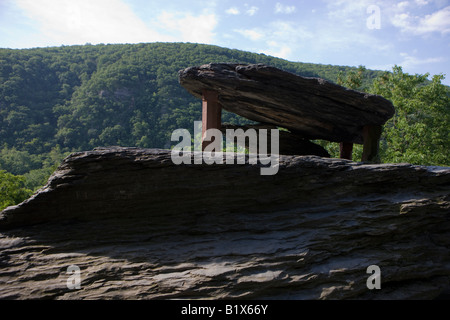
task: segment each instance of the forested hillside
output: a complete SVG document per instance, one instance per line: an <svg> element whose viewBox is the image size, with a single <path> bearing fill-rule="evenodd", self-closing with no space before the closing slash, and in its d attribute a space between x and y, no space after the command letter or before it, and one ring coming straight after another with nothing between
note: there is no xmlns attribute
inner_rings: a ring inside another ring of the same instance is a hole
<svg viewBox="0 0 450 320"><path fill-rule="evenodd" d="M213 62L265 63L303 76L320 77L352 87L381 94L392 100L400 112L389 125L382 144L384 161L402 161L411 159L420 164L450 165L447 154L449 143L448 129L449 109L448 91L440 82L440 75L430 82L426 76L410 76L398 70L388 74L378 71L345 67L292 62L264 55L207 45L184 43L151 43L143 44L69 46L20 50L0 49L0 169L15 175L24 175L25 179L14 181L31 190L43 184L62 158L70 152L112 145L160 148L170 148L170 133L177 128L193 129L193 122L201 119L201 104L178 84L178 71L187 67ZM247 120L225 112L222 122L243 123ZM416 150L411 158L401 156L411 150ZM395 149L395 156L388 153L389 143ZM0 184L13 180L13 176L9 175ZM419 149L423 148L423 155L415 156ZM429 153L438 155L432 159L428 157ZM422 142L420 134L427 138ZM330 150L336 146L326 145ZM415 133L416 128L423 133ZM413 106L409 101L415 101Z"/></svg>
<svg viewBox="0 0 450 320"><path fill-rule="evenodd" d="M213 62L265 63L306 76L319 76L335 81L340 71L347 71L351 68L320 65L295 63L263 55L207 45L174 43L153 43L149 44L69 46L23 50L0 49L0 168L15 174L28 174L28 180L38 180L33 183L37 184L52 170L51 165L60 161L62 155L72 151L89 150L95 147L112 145L165 148L170 148L170 133L177 128L192 129L194 120L201 120L201 107L199 101L186 92L178 83L177 74L179 70L190 66ZM243 120L232 114L225 113L222 121L235 123ZM373 78L377 73L368 71L367 76Z"/></svg>
<svg viewBox="0 0 450 320"><path fill-rule="evenodd" d="M177 83L177 73L181 68L212 62L230 62L265 63L306 76L318 76L335 81L340 70L350 70L350 68L296 63L256 54L206 45L152 43L154 44L78 46L25 50L0 50L0 120L2 124L0 131L0 141L4 144L34 154L48 152L55 146L72 150L89 149L101 145L121 145L147 147L169 147L168 133L179 127L187 128L192 126L192 122L201 118L200 104ZM225 115L226 121L237 118L231 115Z"/></svg>

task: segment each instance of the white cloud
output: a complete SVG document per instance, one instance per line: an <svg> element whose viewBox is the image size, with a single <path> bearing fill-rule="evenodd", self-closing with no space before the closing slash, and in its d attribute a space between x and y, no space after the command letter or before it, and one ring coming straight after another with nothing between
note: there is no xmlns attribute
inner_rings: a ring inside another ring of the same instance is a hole
<svg viewBox="0 0 450 320"><path fill-rule="evenodd" d="M225 11L227 14L234 15L239 15L240 13L239 9L235 7L232 7L230 8Z"/></svg>
<svg viewBox="0 0 450 320"><path fill-rule="evenodd" d="M407 1L403 1L399 3L398 2L397 7L401 10L402 10L409 6L411 4Z"/></svg>
<svg viewBox="0 0 450 320"><path fill-rule="evenodd" d="M374 0L362 0L358 1L350 0L324 0L327 4L329 11L328 15L334 17L344 19L353 16L357 15L359 13L365 14L369 6L374 5Z"/></svg>
<svg viewBox="0 0 450 320"><path fill-rule="evenodd" d="M177 41L203 43L210 44L213 42L215 35L214 30L218 23L216 15L205 10L200 15L193 15L188 12L170 12L164 11L158 18L159 21L164 29L172 32Z"/></svg>
<svg viewBox="0 0 450 320"><path fill-rule="evenodd" d="M380 9L381 14L382 28L384 27L385 23L389 23L398 28L405 33L410 33L416 35L423 35L435 32L443 34L450 34L450 7L447 2L426 0L407 0L396 2L388 0L377 0L377 5ZM347 0L323 0L327 3L329 20L335 23L340 23L340 27L350 27L355 28L361 25L368 17L366 10L373 2L373 0L363 0L359 1ZM435 8L442 8L427 15L423 13L428 7L424 6L433 4ZM448 6L443 8L443 4Z"/></svg>
<svg viewBox="0 0 450 320"><path fill-rule="evenodd" d="M426 64L441 63L445 61L446 59L442 57L437 57L423 58L421 59L414 56L412 56L407 53L400 53L401 59L402 57L402 62L398 65L400 65L406 69L412 69L417 66Z"/></svg>
<svg viewBox="0 0 450 320"><path fill-rule="evenodd" d="M402 13L398 14L395 14L392 20L391 21L393 25L403 30L403 31L407 31L413 23L414 17L413 17L408 13Z"/></svg>
<svg viewBox="0 0 450 320"><path fill-rule="evenodd" d="M294 42L300 40L311 39L315 36L301 25L297 23L293 22L281 21L275 21L270 24L270 32L272 36L279 40L288 41Z"/></svg>
<svg viewBox="0 0 450 320"><path fill-rule="evenodd" d="M327 3L328 15L328 20L323 22L326 24L332 25L332 28L345 29L345 33L351 30L359 30L367 25L367 20L373 12L367 12L372 7L381 8L378 4L374 5L374 0L362 0L358 1L350 0L323 0Z"/></svg>
<svg viewBox="0 0 450 320"><path fill-rule="evenodd" d="M296 7L294 6L287 6L280 3L276 3L275 8L275 13L279 13L288 14L294 13L296 11Z"/></svg>
<svg viewBox="0 0 450 320"><path fill-rule="evenodd" d="M250 29L238 29L233 30L254 42L258 42L259 49L254 49L254 51L261 52L270 55L286 59L292 59L294 51L297 50L303 46L306 40L313 39L313 34L300 24L294 22L278 21L273 21L262 27Z"/></svg>
<svg viewBox="0 0 450 320"><path fill-rule="evenodd" d="M445 8L430 15L425 16L425 18L421 19L420 24L420 32L433 32L450 33L450 6Z"/></svg>
<svg viewBox="0 0 450 320"><path fill-rule="evenodd" d="M274 21L265 26L265 27L249 29L235 29L234 31L239 33L249 39L253 41L264 40L268 43L275 43L275 41L285 43L294 43L300 40L311 39L313 38L313 34L307 30L302 26L293 22L279 21Z"/></svg>
<svg viewBox="0 0 450 320"><path fill-rule="evenodd" d="M285 59L290 59L292 54L292 49L290 46L285 44L281 44L275 41L270 41L266 44L270 47L266 48L260 52L268 55Z"/></svg>
<svg viewBox="0 0 450 320"><path fill-rule="evenodd" d="M256 13L259 9L258 7L254 6L250 7L250 8L246 10L246 14L250 16L252 16L256 14Z"/></svg>
<svg viewBox="0 0 450 320"><path fill-rule="evenodd" d="M235 29L234 31L253 41L257 41L263 38L264 36L264 32L263 32L259 29L256 28L252 29Z"/></svg>
<svg viewBox="0 0 450 320"><path fill-rule="evenodd" d="M171 38L148 28L144 22L136 16L134 12L126 4L119 0L100 0L96 1L86 0L79 0L75 1L69 0L17 0L16 3L24 12L30 18L38 22L41 33L51 42L56 45L65 44L83 44L87 42L94 43L129 43L149 41L170 41Z"/></svg>
<svg viewBox="0 0 450 320"><path fill-rule="evenodd" d="M427 0L415 0L415 3L420 6L423 6L429 4L429 1Z"/></svg>
<svg viewBox="0 0 450 320"><path fill-rule="evenodd" d="M413 15L409 12L396 14L394 16L391 20L392 24L397 27L403 32L414 33L412 34L421 35L436 32L443 34L447 34L450 33L450 6L442 9L431 14L425 16L421 16Z"/></svg>
<svg viewBox="0 0 450 320"><path fill-rule="evenodd" d="M258 7L254 6L249 7L249 5L247 4L245 4L246 10L245 9L245 14L251 16L255 15L259 9ZM232 7L224 11L228 14L233 15L237 15L241 14L241 11L236 7Z"/></svg>
<svg viewBox="0 0 450 320"><path fill-rule="evenodd" d="M31 0L16 0L16 4L30 18L38 23L38 30L45 45L64 45L91 43L132 43L162 41L169 42L179 41L188 42L212 43L215 36L214 30L218 23L216 15L206 10L193 14L189 12L172 12L164 11L157 16L151 17L145 22L138 16L133 11L123 0Z"/></svg>

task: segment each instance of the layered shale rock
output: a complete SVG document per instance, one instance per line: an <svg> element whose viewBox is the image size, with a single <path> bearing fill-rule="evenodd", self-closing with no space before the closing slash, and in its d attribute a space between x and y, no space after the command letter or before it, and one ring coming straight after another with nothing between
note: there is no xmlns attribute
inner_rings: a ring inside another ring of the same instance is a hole
<svg viewBox="0 0 450 320"><path fill-rule="evenodd" d="M281 156L277 175L260 176L260 164L173 165L169 151L129 148L110 148L72 154L61 165L41 190L30 199L17 206L6 209L0 215L0 299L50 298L57 299L155 299L190 298L347 299L432 299L443 295L450 286L450 168L432 168L406 164L370 165L338 159L328 159L310 156ZM367 267L377 264L381 271L381 289L369 290ZM74 265L80 268L80 290L68 285L68 267Z"/></svg>

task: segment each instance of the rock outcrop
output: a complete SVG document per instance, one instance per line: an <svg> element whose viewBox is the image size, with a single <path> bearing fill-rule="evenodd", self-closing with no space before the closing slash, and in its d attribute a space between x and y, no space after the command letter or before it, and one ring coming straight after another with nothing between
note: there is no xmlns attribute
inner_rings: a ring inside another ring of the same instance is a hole
<svg viewBox="0 0 450 320"><path fill-rule="evenodd" d="M179 71L179 82L189 92L200 99L204 90L217 92L219 101L223 109L257 122L279 126L288 129L295 134L307 139L321 139L330 141L363 144L363 126L381 126L394 115L395 110L391 102L382 97L348 89L322 79L303 77L263 64L250 64L211 63L206 65L187 68Z"/></svg>
<svg viewBox="0 0 450 320"><path fill-rule="evenodd" d="M450 287L450 168L435 168L402 164L371 165L339 159L328 159L310 156L281 156L278 174L271 176L260 176L260 164L173 165L169 151L129 148L110 148L72 154L65 160L43 188L30 199L17 206L8 208L0 213L0 299L50 298L55 299L195 299L203 298L290 299L434 299L445 293ZM369 290L367 267L377 264L381 271L381 289ZM70 275L67 271L73 264L80 268L80 290L66 285Z"/></svg>

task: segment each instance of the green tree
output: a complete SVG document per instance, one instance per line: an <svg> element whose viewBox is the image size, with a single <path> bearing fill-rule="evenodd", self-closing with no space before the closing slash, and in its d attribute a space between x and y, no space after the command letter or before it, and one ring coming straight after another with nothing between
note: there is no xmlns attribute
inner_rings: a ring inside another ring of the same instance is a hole
<svg viewBox="0 0 450 320"><path fill-rule="evenodd" d="M367 69L363 66L359 66L358 69L348 71L345 75L343 71L339 71L337 80L337 84L356 90L363 90L364 74L366 73Z"/></svg>
<svg viewBox="0 0 450 320"><path fill-rule="evenodd" d="M444 79L443 75L434 75L430 82L428 78L429 74L419 75L420 74L410 75L404 72L400 66L393 66L393 73L387 73L375 80L371 89L372 93L379 94L392 101L396 109L395 116L385 124L380 153L384 162L405 162L424 165L436 165L449 166L450 134L449 128L450 122L450 98L446 87L440 83Z"/></svg>
<svg viewBox="0 0 450 320"><path fill-rule="evenodd" d="M435 75L428 81L429 74L419 75L410 75L404 72L400 66L394 66L392 72L386 72L375 79L370 86L364 86L364 76L367 72L366 67L360 66L355 70L351 70L346 72L340 71L337 79L337 83L348 88L380 95L391 101L396 110L395 116L385 124L381 140L380 157L382 162L398 163L403 162L425 165L439 165L446 166L450 165L450 160L448 154L450 147L449 128L450 120L450 101L448 88L440 82L444 79L444 75ZM325 147L333 157L337 157L339 153L339 144L319 140L318 143ZM353 159L360 159L362 152L362 146L356 144L353 151Z"/></svg>
<svg viewBox="0 0 450 320"><path fill-rule="evenodd" d="M21 176L15 176L3 170L0 170L0 211L9 206L15 205L27 199L33 192L25 187L25 178Z"/></svg>
<svg viewBox="0 0 450 320"><path fill-rule="evenodd" d="M37 155L33 155L26 151L18 151L15 147L9 148L5 145L0 151L0 169L2 169L17 175L22 175L31 170L38 169L41 165L41 157Z"/></svg>

